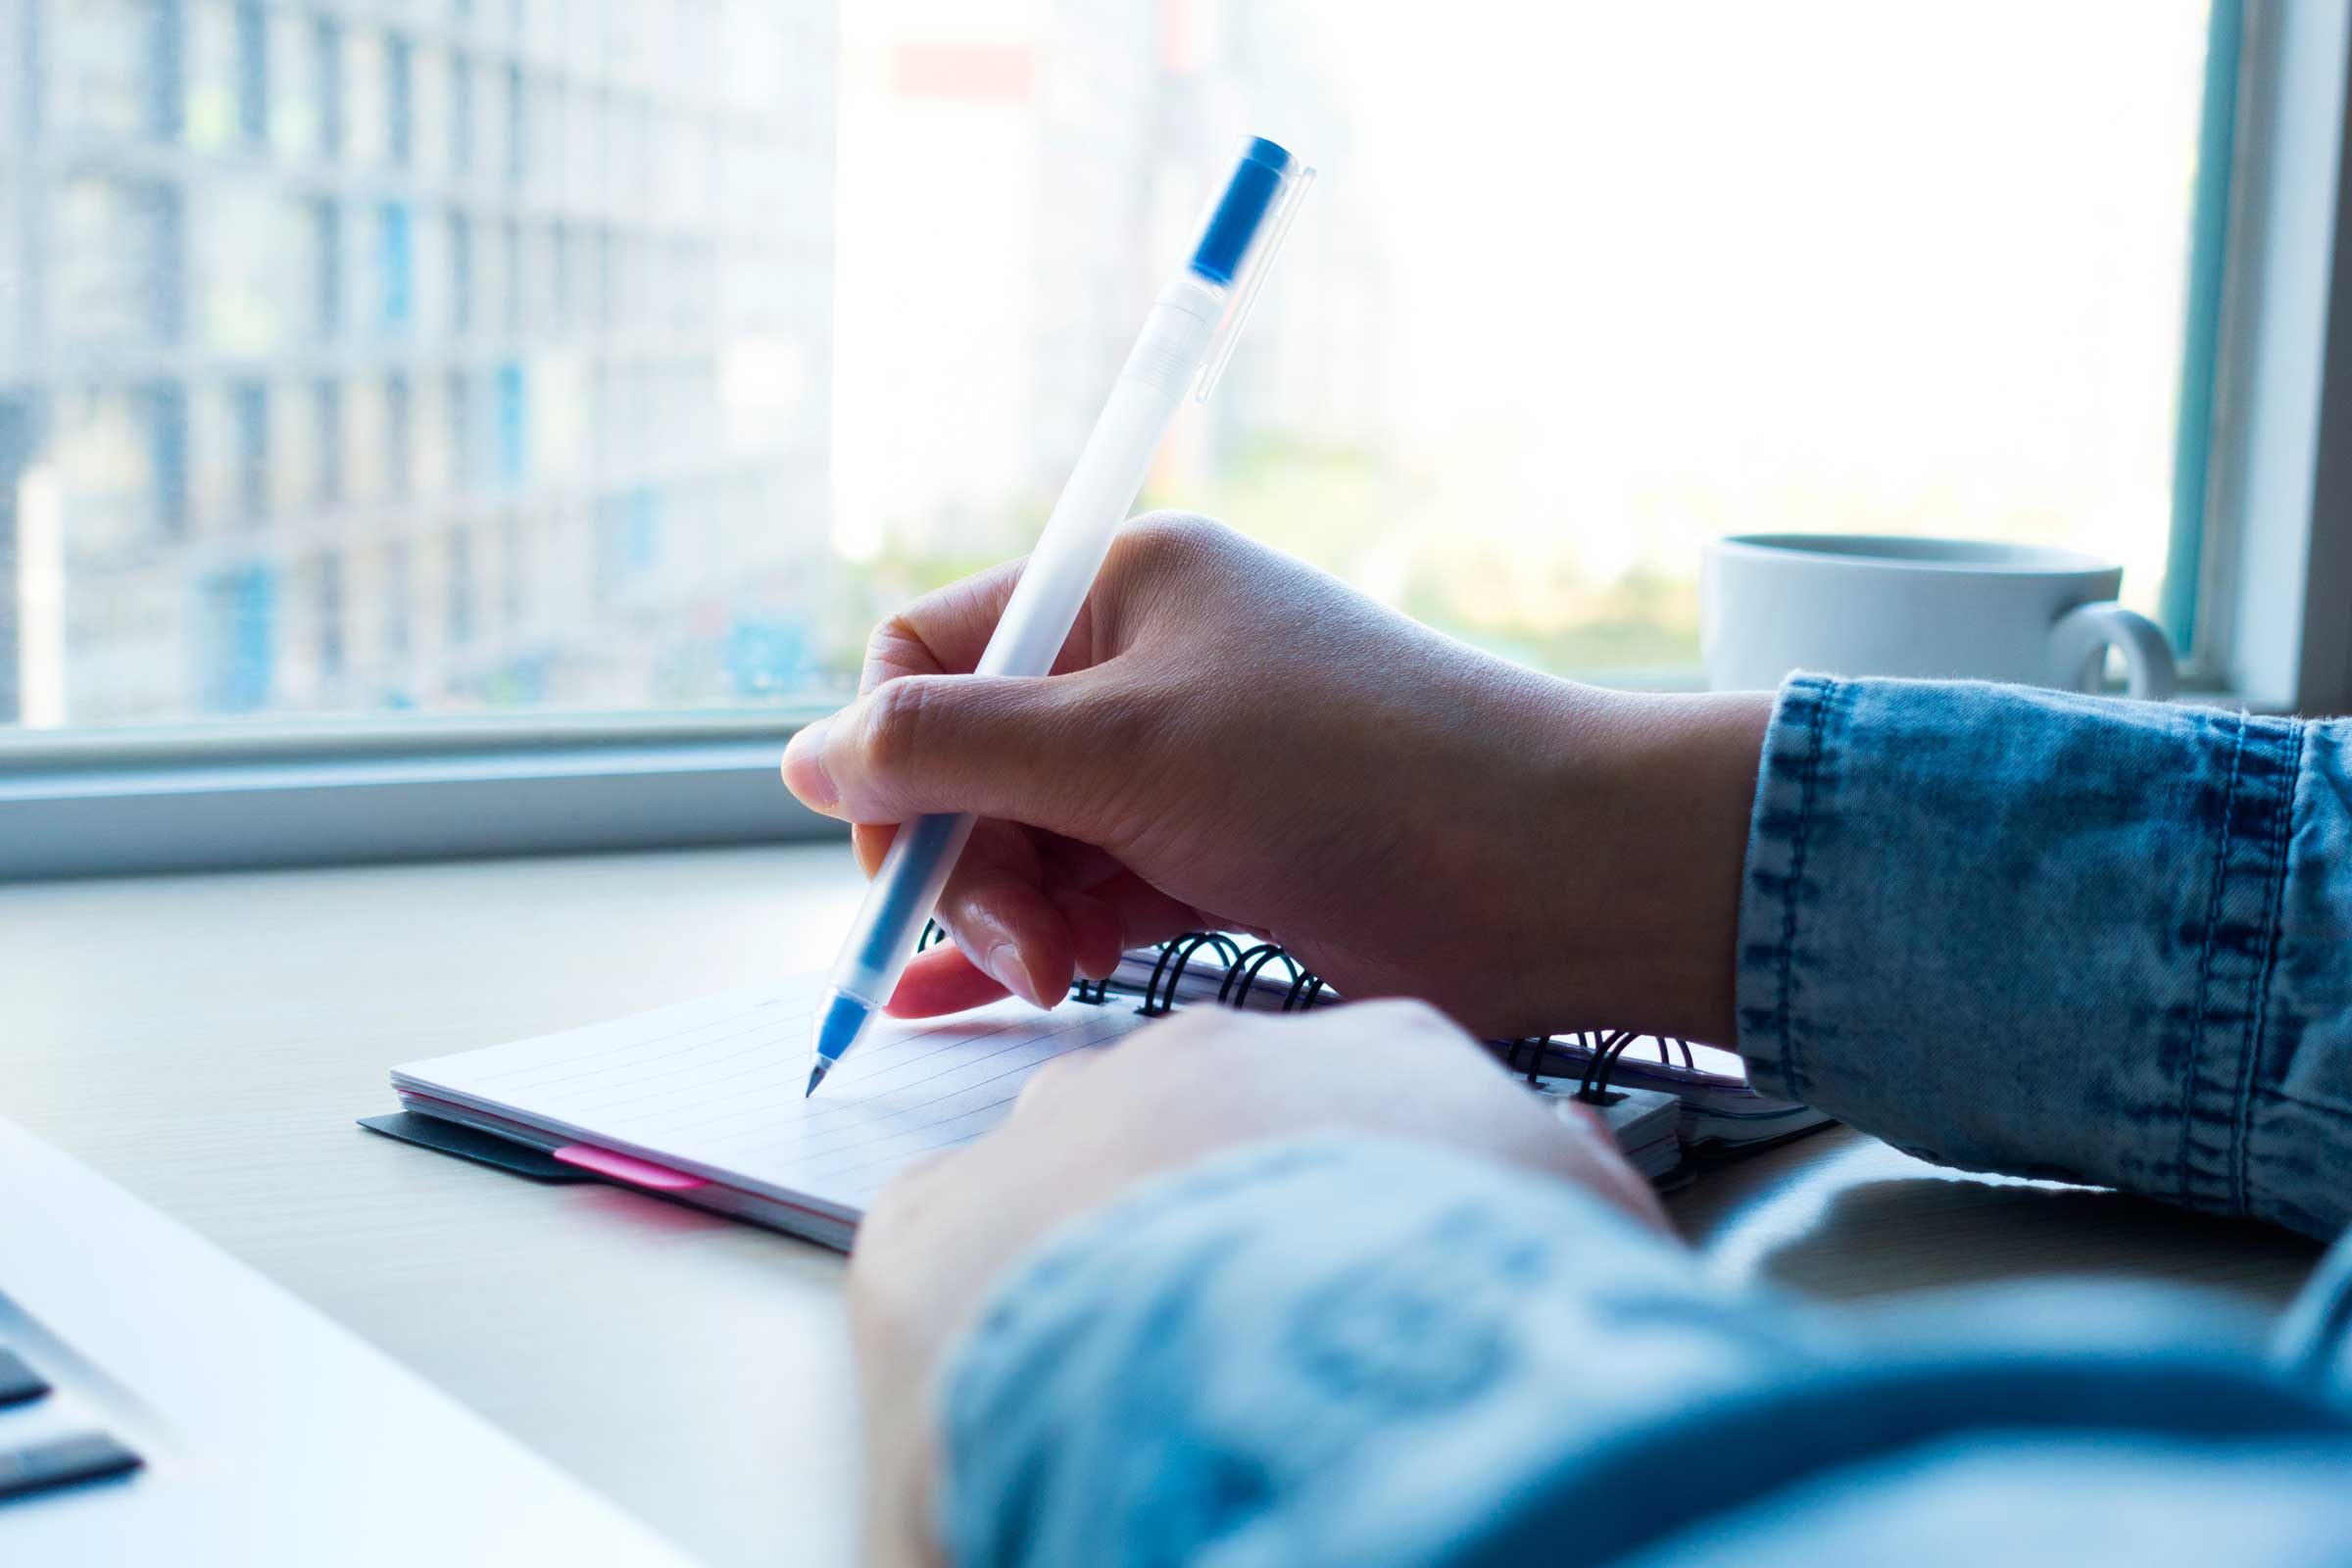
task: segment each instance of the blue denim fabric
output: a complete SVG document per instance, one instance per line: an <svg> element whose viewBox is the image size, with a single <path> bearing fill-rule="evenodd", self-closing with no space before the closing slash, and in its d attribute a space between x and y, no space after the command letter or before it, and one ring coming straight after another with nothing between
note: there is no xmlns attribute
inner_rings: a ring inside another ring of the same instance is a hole
<svg viewBox="0 0 2352 1568"><path fill-rule="evenodd" d="M1583 1192L1459 1154L1374 1140L1316 1139L1248 1148L1152 1185L1063 1230L1016 1266L952 1357L940 1403L945 1440L938 1528L955 1563L983 1565L1414 1565L1946 1562L2175 1564L2341 1562L2352 1547L2352 1403L2328 1377L2340 1321L2272 1358L2226 1304L2142 1290L2041 1290L1924 1311L1829 1313L1723 1292L1683 1249L1638 1228ZM1997 1342L1968 1327L1998 1321Z"/></svg>
<svg viewBox="0 0 2352 1568"><path fill-rule="evenodd" d="M2270 1344L2217 1302L2094 1286L1983 1294L1897 1312L1817 1311L1709 1284L1690 1255L1579 1192L1464 1156L1381 1141L1317 1139L1247 1149L1153 1184L1049 1239L1004 1279L946 1370L940 1532L957 1563L1112 1565L1958 1562L2337 1563L2352 1555L2352 1247L2339 1247ZM2352 1214L2352 729L1983 687L1798 679L1785 691L1767 743L1752 826L1740 948L1740 1045L1756 1077L1936 1160L2106 1184L2328 1235Z"/></svg>
<svg viewBox="0 0 2352 1568"><path fill-rule="evenodd" d="M2327 1238L2352 1224L2352 727L1981 685L1796 678L1785 688L1769 734L1752 824L1740 939L1740 1046L1755 1080L1940 1163L2111 1186L2219 1213L2248 1213Z"/></svg>

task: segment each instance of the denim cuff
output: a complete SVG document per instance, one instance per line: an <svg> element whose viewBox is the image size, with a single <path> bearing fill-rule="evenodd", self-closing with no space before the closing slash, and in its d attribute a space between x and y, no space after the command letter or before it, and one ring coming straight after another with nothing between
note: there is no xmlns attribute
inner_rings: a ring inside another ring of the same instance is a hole
<svg viewBox="0 0 2352 1568"><path fill-rule="evenodd" d="M1766 742L1751 825L1740 917L1738 987L1740 1048L1758 1086L1801 1100L1931 1161L2122 1188L2215 1212L2255 1214L2316 1234L2334 1235L2352 1212L2352 1001L2343 934L2352 906L2352 793L2342 787L2346 732L2282 719L1979 684L1798 677L1783 688ZM2315 743L2328 766L2306 768Z"/></svg>

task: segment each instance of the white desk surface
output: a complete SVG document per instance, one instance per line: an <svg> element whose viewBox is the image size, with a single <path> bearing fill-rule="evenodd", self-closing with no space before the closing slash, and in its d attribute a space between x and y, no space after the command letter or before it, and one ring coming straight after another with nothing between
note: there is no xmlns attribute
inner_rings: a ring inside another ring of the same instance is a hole
<svg viewBox="0 0 2352 1568"><path fill-rule="evenodd" d="M395 1108L385 1076L392 1063L593 1021L825 961L858 891L843 845L829 845L45 884L0 889L0 1109L305 1298L716 1566L851 1561L858 1460L838 1256L811 1246L613 1188L539 1185L367 1134L353 1118ZM2317 1248L2257 1227L2201 1221L2120 1197L1956 1176L1838 1129L1715 1173L1671 1200L1677 1219L1727 1279L1762 1278L1832 1298L1878 1295L1953 1282L2074 1272L2198 1281L2272 1306L2283 1301L2317 1257Z"/></svg>

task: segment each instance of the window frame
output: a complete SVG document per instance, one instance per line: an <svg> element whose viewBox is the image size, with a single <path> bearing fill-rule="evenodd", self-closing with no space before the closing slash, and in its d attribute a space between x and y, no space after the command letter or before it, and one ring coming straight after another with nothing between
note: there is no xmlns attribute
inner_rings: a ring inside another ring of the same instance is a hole
<svg viewBox="0 0 2352 1568"><path fill-rule="evenodd" d="M845 827L798 806L777 774L784 742L817 710L807 707L738 713L591 713L520 718L486 716L391 724L370 720L295 721L13 738L0 753L0 881L806 840L846 836Z"/></svg>
<svg viewBox="0 0 2352 1568"><path fill-rule="evenodd" d="M2274 0L2216 0L2200 148L2227 150L2226 169L2200 183L2191 246L2178 465L2194 458L2200 472L2176 485L2173 561L2195 563L2167 593L2166 617L2182 637L2193 696L2272 711L2352 711L2352 198L2351 7ZM775 777L782 746L815 707L743 710L296 720L0 736L0 880L800 840L841 835L841 826L794 805Z"/></svg>
<svg viewBox="0 0 2352 1568"><path fill-rule="evenodd" d="M2318 715L2352 711L2352 207L2351 6L2246 0L2225 261L2222 270L2191 670L2205 694L2254 710Z"/></svg>

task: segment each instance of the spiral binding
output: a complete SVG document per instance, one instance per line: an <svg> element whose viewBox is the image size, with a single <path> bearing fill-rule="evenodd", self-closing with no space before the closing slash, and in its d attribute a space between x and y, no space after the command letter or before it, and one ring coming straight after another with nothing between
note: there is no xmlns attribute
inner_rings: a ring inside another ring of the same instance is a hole
<svg viewBox="0 0 2352 1568"><path fill-rule="evenodd" d="M1289 981L1279 1009L1285 1013L1310 1009L1328 989L1325 981L1301 965L1287 950L1269 941L1246 949L1222 932L1192 932L1162 943L1138 1011L1146 1016L1163 1016L1173 1011L1183 975L1203 948L1214 950L1226 966L1215 1002L1221 1005L1245 1007L1253 990L1263 982L1267 970L1278 963ZM1487 1043L1507 1068L1535 1088L1545 1078L1578 1078L1574 1098L1590 1103L1607 1103L1614 1095L1610 1084L1619 1061L1641 1037L1631 1030L1583 1031L1567 1040L1548 1035ZM1071 997L1082 1004L1106 1004L1110 996L1109 980L1090 981L1082 977L1072 982ZM1696 1067L1689 1040L1658 1036L1654 1043L1660 1064L1671 1064L1670 1050L1679 1052L1685 1068ZM948 939L936 920L927 922L917 945L918 953Z"/></svg>
<svg viewBox="0 0 2352 1568"><path fill-rule="evenodd" d="M1163 944L1138 1011L1146 1016L1161 1016L1173 1011L1177 988L1187 967L1201 948L1207 946L1215 948L1226 963L1228 984L1243 958L1243 950L1231 939L1215 932L1196 932Z"/></svg>

